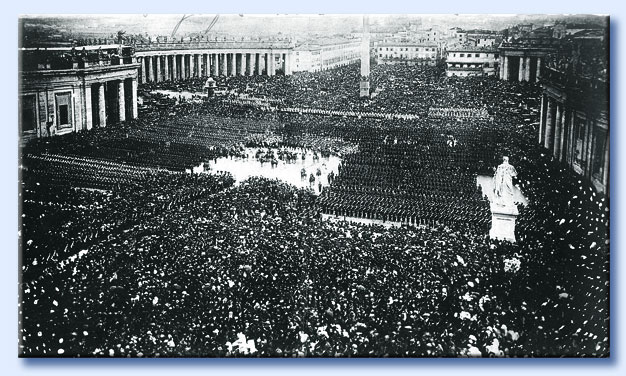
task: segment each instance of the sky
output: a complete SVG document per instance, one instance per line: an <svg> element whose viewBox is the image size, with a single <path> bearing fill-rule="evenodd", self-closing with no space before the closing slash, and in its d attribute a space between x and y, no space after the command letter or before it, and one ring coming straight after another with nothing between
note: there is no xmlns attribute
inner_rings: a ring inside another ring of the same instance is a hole
<svg viewBox="0 0 626 376"><path fill-rule="evenodd" d="M225 14L220 16L212 30L213 33L223 33L243 35L300 34L345 34L361 29L362 15L329 14ZM147 14L105 15L67 15L47 16L23 15L24 24L28 26L40 25L52 25L72 32L101 33L114 33L121 30L134 34L169 35L184 14ZM556 20L567 20L571 22L579 22L583 20L593 20L597 22L602 18L595 16L528 15L499 14L493 15L452 14L404 15L400 14L384 15L370 15L370 21L373 31L377 28L386 29L398 24L417 24L423 27L439 26L447 28L458 27L469 29L485 29L498 30L522 23L533 23L537 25L551 24ZM216 14L187 14L188 18L183 21L178 30L178 35L205 31Z"/></svg>

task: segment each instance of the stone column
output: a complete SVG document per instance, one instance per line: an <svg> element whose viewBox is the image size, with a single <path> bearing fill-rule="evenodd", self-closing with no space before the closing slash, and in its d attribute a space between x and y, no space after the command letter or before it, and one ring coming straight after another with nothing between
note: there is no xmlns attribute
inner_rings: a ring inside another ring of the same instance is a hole
<svg viewBox="0 0 626 376"><path fill-rule="evenodd" d="M224 76L226 76L228 75L227 62L227 57L228 55L224 53L225 54L221 54L220 59L221 57L221 69L222 67L220 74Z"/></svg>
<svg viewBox="0 0 626 376"><path fill-rule="evenodd" d="M152 56L146 56L147 67L146 68L146 82L152 82L154 81L153 76L152 59Z"/></svg>
<svg viewBox="0 0 626 376"><path fill-rule="evenodd" d="M509 58L510 57L506 56L504 58L504 78L502 78L506 81L508 81L509 77Z"/></svg>
<svg viewBox="0 0 626 376"><path fill-rule="evenodd" d="M270 70L269 64L270 58L269 60L269 55L270 54L266 53L264 55L264 64L265 74L269 76L269 68Z"/></svg>
<svg viewBox="0 0 626 376"><path fill-rule="evenodd" d="M232 54L229 54L230 59L229 62L229 76L235 76L236 74L236 56L234 53L230 53Z"/></svg>
<svg viewBox="0 0 626 376"><path fill-rule="evenodd" d="M141 64L141 82L144 83L146 82L146 65L144 57L139 57Z"/></svg>
<svg viewBox="0 0 626 376"><path fill-rule="evenodd" d="M121 122L125 121L125 115L126 117L125 111L124 80L120 80L118 83L118 101L119 121Z"/></svg>
<svg viewBox="0 0 626 376"><path fill-rule="evenodd" d="M209 57L208 54L202 54L203 66L202 76L209 76L210 74L210 65L208 57Z"/></svg>
<svg viewBox="0 0 626 376"><path fill-rule="evenodd" d="M539 56L537 59L536 76L536 81L539 81L540 76L541 72L541 59Z"/></svg>
<svg viewBox="0 0 626 376"><path fill-rule="evenodd" d="M93 126L92 121L92 106L91 87L91 83L85 83L84 87L85 109L84 114L85 120L84 118L85 129L88 130L92 129Z"/></svg>
<svg viewBox="0 0 626 376"><path fill-rule="evenodd" d="M169 66L169 57L170 56L166 55L164 57L164 80L167 81L171 80L171 78Z"/></svg>
<svg viewBox="0 0 626 376"><path fill-rule="evenodd" d="M177 56L175 53L172 57L172 74L173 80L177 80L178 79L177 60Z"/></svg>
<svg viewBox="0 0 626 376"><path fill-rule="evenodd" d="M286 53L282 53L281 56L282 61L282 65L281 67L283 71L284 74L287 75L287 55Z"/></svg>
<svg viewBox="0 0 626 376"><path fill-rule="evenodd" d="M521 57L519 59L519 66L518 81L520 81L520 82L524 80L524 59L525 58Z"/></svg>
<svg viewBox="0 0 626 376"><path fill-rule="evenodd" d="M248 53L246 55L246 75L251 76L253 75L253 61L252 61L254 54Z"/></svg>
<svg viewBox="0 0 626 376"><path fill-rule="evenodd" d="M504 55L500 55L499 62L500 66L499 67L499 77L502 81L504 78Z"/></svg>
<svg viewBox="0 0 626 376"><path fill-rule="evenodd" d="M545 117L544 119L545 113L545 104L546 106L545 94L542 94L541 98L540 113L540 120L538 129L539 133L538 136L538 140L539 144L542 144L543 139L542 139L544 127L545 125Z"/></svg>
<svg viewBox="0 0 626 376"><path fill-rule="evenodd" d="M255 56L255 74L257 75L261 75L261 66L260 62L261 58L261 54L260 53L256 53Z"/></svg>
<svg viewBox="0 0 626 376"><path fill-rule="evenodd" d="M133 78L132 81L132 113L133 119L137 119L138 118L137 97L137 80ZM167 56L166 59L167 61Z"/></svg>
<svg viewBox="0 0 626 376"><path fill-rule="evenodd" d="M157 55L156 57L155 55L156 61L156 82L158 82L162 81L161 66L161 56Z"/></svg>
<svg viewBox="0 0 626 376"><path fill-rule="evenodd" d="M564 152L563 151L565 146L565 136L567 132L566 114L567 110L563 105L560 121L560 135L558 153L558 158L561 162L563 160L563 156Z"/></svg>
<svg viewBox="0 0 626 376"><path fill-rule="evenodd" d="M553 107L552 100L547 96L546 125L545 129L544 146L547 150L551 148L551 141L553 137L553 114L552 116Z"/></svg>
<svg viewBox="0 0 626 376"><path fill-rule="evenodd" d="M558 159L560 148L560 144L562 129L562 124L561 120L562 112L562 106L558 102L556 105L555 127L554 130L554 138L552 151L555 158Z"/></svg>
<svg viewBox="0 0 626 376"><path fill-rule="evenodd" d="M217 54L212 54L210 55L211 63L211 76L218 76L218 61Z"/></svg>
<svg viewBox="0 0 626 376"><path fill-rule="evenodd" d="M195 61L195 54L190 54L189 57L189 77L192 78L195 76L195 66L196 68Z"/></svg>
<svg viewBox="0 0 626 376"><path fill-rule="evenodd" d="M239 75L241 76L245 76L246 64L246 55L245 53L241 53L240 55L239 53L240 58L239 65Z"/></svg>
<svg viewBox="0 0 626 376"><path fill-rule="evenodd" d="M102 127L106 127L106 113L105 92L105 83L103 82L104 83L99 83L98 93L99 105L99 126Z"/></svg>
<svg viewBox="0 0 626 376"><path fill-rule="evenodd" d="M567 163L572 164L573 162L573 156L575 148L575 143L574 134L575 126L576 112L577 111L573 110L571 111L569 128L570 130L568 136L568 144L566 157Z"/></svg>
<svg viewBox="0 0 626 376"><path fill-rule="evenodd" d="M285 74L288 75L292 75L292 57L290 52L287 52L285 55Z"/></svg>
<svg viewBox="0 0 626 376"><path fill-rule="evenodd" d="M181 61L180 68L181 72L180 79L182 80L186 79L186 64L185 59L187 55L183 54L181 56Z"/></svg>
<svg viewBox="0 0 626 376"><path fill-rule="evenodd" d="M525 72L525 81L530 82L531 72L531 57L527 57L526 59Z"/></svg>

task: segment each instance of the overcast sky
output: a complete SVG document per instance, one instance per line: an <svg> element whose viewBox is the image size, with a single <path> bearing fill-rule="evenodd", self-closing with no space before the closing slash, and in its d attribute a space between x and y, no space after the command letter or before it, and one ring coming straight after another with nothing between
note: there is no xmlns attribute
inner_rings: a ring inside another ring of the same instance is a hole
<svg viewBox="0 0 626 376"><path fill-rule="evenodd" d="M259 15L255 14L233 15L220 15L212 31L219 33L230 33L246 35L287 34L341 34L360 29L362 15ZM72 31L98 31L109 33L123 30L129 33L147 33L153 35L169 35L183 15L179 14L135 14L131 15L81 15L37 16L27 15L23 16L26 26L53 22L57 26L62 26ZM384 27L399 23L406 23L420 24L424 27L436 25L444 27L478 28L498 30L521 23L550 24L559 19L567 20L571 22L580 22L587 19L597 21L598 17L543 15L450 15L370 15L370 24ZM194 14L183 22L179 28L178 35L205 31L215 14Z"/></svg>

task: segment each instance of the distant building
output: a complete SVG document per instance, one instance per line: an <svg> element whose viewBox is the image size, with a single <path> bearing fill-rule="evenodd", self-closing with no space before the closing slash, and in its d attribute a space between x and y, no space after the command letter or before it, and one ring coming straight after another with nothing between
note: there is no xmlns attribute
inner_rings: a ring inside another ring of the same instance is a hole
<svg viewBox="0 0 626 376"><path fill-rule="evenodd" d="M438 46L433 43L405 42L395 42L389 41L375 44L376 60L378 64L394 64L417 65L424 65L435 66L440 53Z"/></svg>
<svg viewBox="0 0 626 376"><path fill-rule="evenodd" d="M455 76L488 76L495 75L497 71L499 58L497 49L491 48L459 47L448 49L446 56L446 74L448 77Z"/></svg>
<svg viewBox="0 0 626 376"><path fill-rule="evenodd" d="M20 84L18 97L20 134L23 139L58 135L90 129L94 126L104 127L108 124L120 122L137 117L137 81L139 64L135 63L133 48L114 45L76 47L62 47L42 49L36 48L25 48L19 49L20 64L19 68Z"/></svg>
<svg viewBox="0 0 626 376"><path fill-rule="evenodd" d="M488 30L468 30L466 33L467 45L468 45L480 48L491 48L497 45L501 41L501 37L495 32Z"/></svg>
<svg viewBox="0 0 626 376"><path fill-rule="evenodd" d="M541 101L540 123L538 140L557 160L567 164L577 173L591 181L599 192L609 193L609 92L608 69L608 46L603 30L593 32L580 32L573 36L558 50L546 56L543 61L541 81L543 91Z"/></svg>
<svg viewBox="0 0 626 376"><path fill-rule="evenodd" d="M292 63L294 72L301 71L316 72L350 64L360 61L360 38L358 39L330 39L313 42L307 42L296 46L293 50L294 62Z"/></svg>

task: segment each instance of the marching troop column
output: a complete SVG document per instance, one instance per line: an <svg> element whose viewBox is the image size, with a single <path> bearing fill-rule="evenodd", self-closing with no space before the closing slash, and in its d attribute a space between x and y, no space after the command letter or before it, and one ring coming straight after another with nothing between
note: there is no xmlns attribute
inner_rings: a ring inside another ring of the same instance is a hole
<svg viewBox="0 0 626 376"><path fill-rule="evenodd" d="M98 96L99 102L98 100L99 108L99 126L102 127L106 127L106 114L105 91L104 82L100 83L99 82L98 92Z"/></svg>

